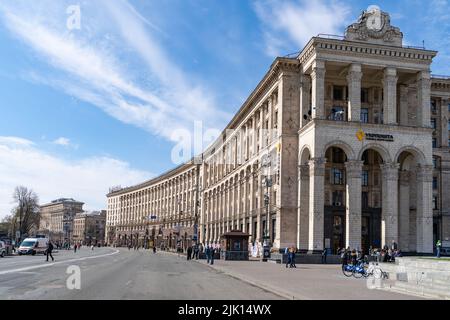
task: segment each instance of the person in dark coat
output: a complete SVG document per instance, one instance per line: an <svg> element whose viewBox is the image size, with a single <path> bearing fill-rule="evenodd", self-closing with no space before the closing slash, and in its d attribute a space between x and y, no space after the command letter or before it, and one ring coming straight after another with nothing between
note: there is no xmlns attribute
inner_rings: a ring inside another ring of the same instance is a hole
<svg viewBox="0 0 450 320"><path fill-rule="evenodd" d="M187 250L187 260L191 260L192 252L192 248L190 245Z"/></svg>
<svg viewBox="0 0 450 320"><path fill-rule="evenodd" d="M291 250L290 248L286 248L285 250L285 254L287 254L287 257L286 268L291 265L291 258L292 258L291 254Z"/></svg>
<svg viewBox="0 0 450 320"><path fill-rule="evenodd" d="M205 253L207 260L208 265L210 263L211 255L210 257L211 250L209 245L208 244L205 250Z"/></svg>
<svg viewBox="0 0 450 320"><path fill-rule="evenodd" d="M326 264L327 263L326 259L327 261L327 255L328 253L327 248L324 248L323 252L322 253L322 261L321 259L322 264Z"/></svg>
<svg viewBox="0 0 450 320"><path fill-rule="evenodd" d="M210 251L211 265L215 264L214 263L214 258L215 250L217 250L213 247L211 247Z"/></svg>
<svg viewBox="0 0 450 320"><path fill-rule="evenodd" d="M293 247L291 253L291 263L290 267L292 268L296 268L295 260L296 258L296 248Z"/></svg>
<svg viewBox="0 0 450 320"><path fill-rule="evenodd" d="M52 256L52 252L54 248L54 247L50 240L47 245L46 254L46 260L48 263L49 259L49 255L52 259L52 261L54 261L54 257Z"/></svg>
<svg viewBox="0 0 450 320"><path fill-rule="evenodd" d="M195 245L194 248L194 256L197 261L199 257L199 249L198 245Z"/></svg>

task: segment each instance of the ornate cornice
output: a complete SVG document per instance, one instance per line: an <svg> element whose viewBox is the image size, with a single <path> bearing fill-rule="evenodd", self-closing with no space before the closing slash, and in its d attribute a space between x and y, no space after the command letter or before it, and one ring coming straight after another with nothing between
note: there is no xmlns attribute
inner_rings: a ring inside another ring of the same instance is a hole
<svg viewBox="0 0 450 320"><path fill-rule="evenodd" d="M382 42L393 45L401 46L402 44L403 34L400 29L391 25L389 13L378 11L377 12L365 11L363 13L360 17L357 23L355 23L349 26L346 31L346 39L350 40L367 41L373 41L377 43L382 43ZM368 24L370 18L374 17L376 14L381 24L381 28L377 29L369 29Z"/></svg>

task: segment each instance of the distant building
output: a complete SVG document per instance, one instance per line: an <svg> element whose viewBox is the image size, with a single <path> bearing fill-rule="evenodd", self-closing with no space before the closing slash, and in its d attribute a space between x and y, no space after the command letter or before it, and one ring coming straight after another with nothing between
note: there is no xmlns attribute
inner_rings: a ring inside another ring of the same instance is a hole
<svg viewBox="0 0 450 320"><path fill-rule="evenodd" d="M40 220L38 233L47 235L54 241L58 241L71 240L73 233L73 221L77 213L83 212L83 203L70 198L60 198L40 207Z"/></svg>
<svg viewBox="0 0 450 320"><path fill-rule="evenodd" d="M106 210L101 210L103 211L98 211L79 213L75 216L73 223L73 235L72 240L75 242L80 242L84 244L103 244L105 236L106 214Z"/></svg>

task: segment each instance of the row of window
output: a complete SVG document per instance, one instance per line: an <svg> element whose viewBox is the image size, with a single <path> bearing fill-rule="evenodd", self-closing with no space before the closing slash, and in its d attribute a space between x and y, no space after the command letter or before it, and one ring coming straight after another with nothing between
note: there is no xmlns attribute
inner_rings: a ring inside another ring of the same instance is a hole
<svg viewBox="0 0 450 320"><path fill-rule="evenodd" d="M433 113L437 113L437 101L433 99L432 99L430 104L431 108L431 110ZM450 103L448 103L448 112L450 112Z"/></svg>
<svg viewBox="0 0 450 320"><path fill-rule="evenodd" d="M332 197L332 205L335 206L343 206L345 205L344 192L342 191L334 191ZM369 208L369 193L367 192L362 192L361 195L361 200L362 208L365 209ZM439 208L438 196L433 196L432 201L432 206L434 210L438 210ZM379 204L377 199L374 203L375 208L379 207Z"/></svg>
<svg viewBox="0 0 450 320"><path fill-rule="evenodd" d="M437 128L437 120L436 118L432 118L431 120L431 124L432 128L436 130ZM448 121L448 125L447 130L449 130L450 132L450 121Z"/></svg>
<svg viewBox="0 0 450 320"><path fill-rule="evenodd" d="M346 91L348 94L348 87L340 86L333 86L333 100L340 101L342 101L346 100L345 93ZM364 103L369 103L369 89L365 88L361 88L361 102Z"/></svg>
<svg viewBox="0 0 450 320"><path fill-rule="evenodd" d="M335 206L343 206L345 205L344 192L342 191L334 191L332 194L332 205ZM362 208L364 209L369 208L369 193L367 192L362 192L361 194ZM379 207L378 199L375 199L374 203L374 207Z"/></svg>
<svg viewBox="0 0 450 320"><path fill-rule="evenodd" d="M331 184L336 185L344 185L345 182L344 177L344 173L343 169L333 168L331 172L332 172ZM362 186L368 186L369 184L369 171L367 170L363 170L361 176ZM377 180L375 181L375 185L379 185Z"/></svg>
<svg viewBox="0 0 450 320"><path fill-rule="evenodd" d="M432 141L432 146L433 148L437 148L439 147L437 142L437 138L433 138ZM450 137L448 140L448 145L450 148Z"/></svg>
<svg viewBox="0 0 450 320"><path fill-rule="evenodd" d="M336 185L344 185L345 181L344 180L344 171L340 169L336 168L332 168L332 175L331 184ZM362 173L361 178L362 186L369 186L369 171L367 170L363 170ZM432 185L434 190L438 190L438 178L433 176L433 180ZM436 165L435 161L437 160L435 158L433 161L435 166ZM378 181L374 181L377 182L373 185L378 185Z"/></svg>

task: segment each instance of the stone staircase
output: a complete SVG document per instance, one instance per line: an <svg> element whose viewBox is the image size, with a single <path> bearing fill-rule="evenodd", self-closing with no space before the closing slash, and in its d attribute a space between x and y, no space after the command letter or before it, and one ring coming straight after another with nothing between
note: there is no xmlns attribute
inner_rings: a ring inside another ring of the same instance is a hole
<svg viewBox="0 0 450 320"><path fill-rule="evenodd" d="M381 267L384 271L389 272L391 279L395 279L394 285L390 287L390 290L421 296L429 298L450 300L450 261L416 257L406 257L402 258L397 258L395 264L388 267L383 264Z"/></svg>

